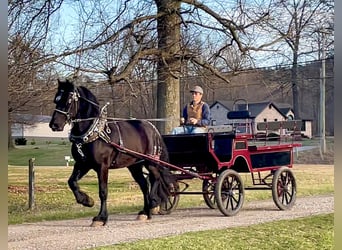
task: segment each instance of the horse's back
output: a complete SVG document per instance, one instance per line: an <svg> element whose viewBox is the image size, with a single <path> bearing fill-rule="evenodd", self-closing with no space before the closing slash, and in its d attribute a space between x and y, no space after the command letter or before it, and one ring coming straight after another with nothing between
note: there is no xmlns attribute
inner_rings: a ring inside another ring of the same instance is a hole
<svg viewBox="0 0 342 250"><path fill-rule="evenodd" d="M159 144L158 147L162 142L162 138L159 132L156 128L151 122L145 120L131 119L133 120L118 121L111 125L112 131L111 138L116 141L119 141L123 146L133 150L136 150L141 153L152 154L153 147Z"/></svg>

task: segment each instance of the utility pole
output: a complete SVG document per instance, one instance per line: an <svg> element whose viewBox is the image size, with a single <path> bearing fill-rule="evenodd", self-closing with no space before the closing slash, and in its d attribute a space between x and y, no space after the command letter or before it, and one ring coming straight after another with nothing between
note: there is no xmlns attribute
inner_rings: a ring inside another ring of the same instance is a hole
<svg viewBox="0 0 342 250"><path fill-rule="evenodd" d="M322 47L321 49L322 53L321 62L322 60L322 65L320 77L320 147L322 154L326 154L326 148L325 127L325 78L326 80L325 63L326 56L325 49L325 35L329 33L324 29L320 29L319 32L322 36Z"/></svg>

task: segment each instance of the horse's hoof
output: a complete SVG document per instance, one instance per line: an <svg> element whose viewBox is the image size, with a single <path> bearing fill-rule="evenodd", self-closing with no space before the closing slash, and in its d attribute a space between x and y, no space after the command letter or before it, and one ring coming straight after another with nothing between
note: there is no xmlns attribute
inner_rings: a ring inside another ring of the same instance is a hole
<svg viewBox="0 0 342 250"><path fill-rule="evenodd" d="M93 199L89 197L88 198L77 202L79 203L86 207L93 207L94 205L95 204Z"/></svg>
<svg viewBox="0 0 342 250"><path fill-rule="evenodd" d="M94 205L95 204L93 199L89 197L88 201L86 202L85 206L89 207L93 207Z"/></svg>
<svg viewBox="0 0 342 250"><path fill-rule="evenodd" d="M93 227L95 227L104 226L106 223L102 221L93 221L90 226Z"/></svg>
<svg viewBox="0 0 342 250"><path fill-rule="evenodd" d="M158 206L151 209L152 216L153 215L158 215L160 210L160 206Z"/></svg>
<svg viewBox="0 0 342 250"><path fill-rule="evenodd" d="M144 214L140 214L137 216L137 220L142 221L144 221L148 220L148 216Z"/></svg>

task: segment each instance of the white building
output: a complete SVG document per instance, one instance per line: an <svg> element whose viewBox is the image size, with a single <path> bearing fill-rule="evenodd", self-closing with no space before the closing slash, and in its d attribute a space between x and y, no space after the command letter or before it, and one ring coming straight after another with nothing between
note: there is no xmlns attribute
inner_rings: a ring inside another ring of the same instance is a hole
<svg viewBox="0 0 342 250"><path fill-rule="evenodd" d="M52 131L50 127L49 128L49 123L51 118L52 117L48 116L26 115L20 115L20 119L15 119L21 122L12 124L12 137L16 138L17 137L33 137L64 138L68 138L69 134L71 128L69 124L66 124L63 131L57 132Z"/></svg>

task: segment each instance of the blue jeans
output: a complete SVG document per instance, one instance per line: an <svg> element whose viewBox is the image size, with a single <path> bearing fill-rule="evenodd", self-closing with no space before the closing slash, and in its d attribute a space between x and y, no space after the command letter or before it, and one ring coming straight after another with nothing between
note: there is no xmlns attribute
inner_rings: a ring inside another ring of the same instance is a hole
<svg viewBox="0 0 342 250"><path fill-rule="evenodd" d="M203 127L189 126L186 125L184 126L175 127L171 132L171 134L188 134L203 133L208 132L205 130L207 129Z"/></svg>

